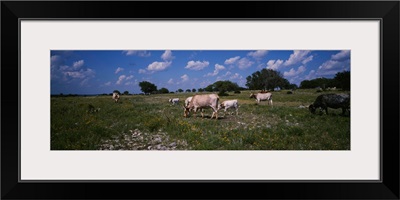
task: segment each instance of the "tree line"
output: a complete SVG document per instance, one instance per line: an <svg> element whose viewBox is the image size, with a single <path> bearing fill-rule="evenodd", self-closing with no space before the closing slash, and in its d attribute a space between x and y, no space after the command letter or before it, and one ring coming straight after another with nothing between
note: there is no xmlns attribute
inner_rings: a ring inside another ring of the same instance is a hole
<svg viewBox="0 0 400 200"><path fill-rule="evenodd" d="M278 88L283 89L298 89L296 88L307 89L320 88L324 89L330 87L335 87L339 88L343 90L350 90L350 71L345 71L336 73L334 78L331 79L327 78L317 78L310 80L304 80L301 82L299 87L295 84L290 83L280 72L270 69L264 69L255 72L246 78L246 84L247 88L241 87L236 83L232 82L228 80L221 81L217 81L211 84L204 88L192 89L185 89L187 90L179 89L174 91L178 93L187 92L219 92L220 95L224 95L228 92L240 93L241 90L264 90L273 91ZM158 89L156 85L147 81L138 82L142 92L146 94L158 94L175 93L165 88ZM129 92L125 90L124 94L129 94Z"/></svg>

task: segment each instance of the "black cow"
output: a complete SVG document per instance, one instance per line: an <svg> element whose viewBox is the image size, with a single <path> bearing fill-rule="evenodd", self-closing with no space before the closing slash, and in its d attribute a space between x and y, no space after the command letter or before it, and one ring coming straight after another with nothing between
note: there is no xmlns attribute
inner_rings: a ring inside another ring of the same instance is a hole
<svg viewBox="0 0 400 200"><path fill-rule="evenodd" d="M331 108L336 109L341 108L342 110L342 115L344 115L346 111L350 109L350 95L348 94L322 94L317 97L313 104L312 103L309 107L310 112L314 114L317 108L319 108L325 110L326 114L328 114L328 107Z"/></svg>

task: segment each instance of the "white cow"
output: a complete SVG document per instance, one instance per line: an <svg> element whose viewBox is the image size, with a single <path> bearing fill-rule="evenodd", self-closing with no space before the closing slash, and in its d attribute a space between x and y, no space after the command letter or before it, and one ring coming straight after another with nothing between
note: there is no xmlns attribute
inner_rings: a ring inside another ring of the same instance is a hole
<svg viewBox="0 0 400 200"><path fill-rule="evenodd" d="M174 105L179 103L179 98L172 98L174 99L169 99L169 102L173 103L171 104Z"/></svg>
<svg viewBox="0 0 400 200"><path fill-rule="evenodd" d="M112 99L116 102L114 103L118 103L119 99L120 99L120 95L116 92L114 92L112 96Z"/></svg>
<svg viewBox="0 0 400 200"><path fill-rule="evenodd" d="M194 95L192 99L189 103L188 106L183 106L184 110L184 117L188 117L190 113L190 111L194 111L194 116L198 110L199 108L201 111L202 118L204 117L203 110L205 108L212 108L213 112L211 118L211 120L214 116L215 114L215 118L218 119L218 106L219 96L215 94L204 94L202 95Z"/></svg>
<svg viewBox="0 0 400 200"><path fill-rule="evenodd" d="M186 98L184 106L187 107L188 106L190 101L192 100L193 96Z"/></svg>
<svg viewBox="0 0 400 200"><path fill-rule="evenodd" d="M224 112L224 116L226 115L226 111L229 109L235 109L236 111L236 115L238 115L238 107L239 109L238 100L236 99L232 100L228 100L224 101L223 102L219 104L218 110L223 109L224 109L225 113ZM231 115L233 114L231 113L230 113Z"/></svg>
<svg viewBox="0 0 400 200"><path fill-rule="evenodd" d="M269 93L259 93L255 94L251 93L250 98L255 98L258 105L260 102L261 101L268 101L268 105L273 105L272 97L272 93L268 92Z"/></svg>

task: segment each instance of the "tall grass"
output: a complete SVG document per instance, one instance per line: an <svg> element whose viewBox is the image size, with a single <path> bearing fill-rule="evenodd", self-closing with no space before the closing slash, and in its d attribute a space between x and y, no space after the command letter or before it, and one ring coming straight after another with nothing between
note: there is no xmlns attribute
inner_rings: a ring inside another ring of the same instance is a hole
<svg viewBox="0 0 400 200"><path fill-rule="evenodd" d="M239 115L225 115L223 110L219 111L218 120L211 119L211 109L206 109L204 119L198 112L196 117L192 114L187 118L183 118L183 100L194 93L122 96L119 103L113 103L111 96L85 97L51 97L51 150L98 150L106 141L126 135L136 130L146 134L146 137L157 136L161 135L171 142L185 143L185 145L178 145L176 149L181 150L350 150L350 116L340 116L341 110L330 109L329 114L315 115L310 113L307 108L301 108L312 103L319 94L312 90L298 90L293 94L288 94L284 91L278 92L273 92L273 106L263 102L257 105L254 99L249 99L250 91L243 91L239 94L229 93L229 96L220 97L220 101L231 99L239 99ZM182 100L179 105L172 105L167 100L172 97L178 97ZM88 108L95 107L94 111ZM128 146L123 149L129 150Z"/></svg>

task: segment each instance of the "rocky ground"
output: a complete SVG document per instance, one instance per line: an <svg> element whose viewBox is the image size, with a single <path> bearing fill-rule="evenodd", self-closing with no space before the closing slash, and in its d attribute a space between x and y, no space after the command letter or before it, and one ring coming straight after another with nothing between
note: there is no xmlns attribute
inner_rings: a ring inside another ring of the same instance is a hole
<svg viewBox="0 0 400 200"><path fill-rule="evenodd" d="M115 136L111 139L103 141L101 146L99 150L184 150L188 148L188 145L186 141L182 140L171 141L166 133L160 131L155 134L150 134L136 129L131 131L130 129L128 133L124 133L119 136Z"/></svg>

